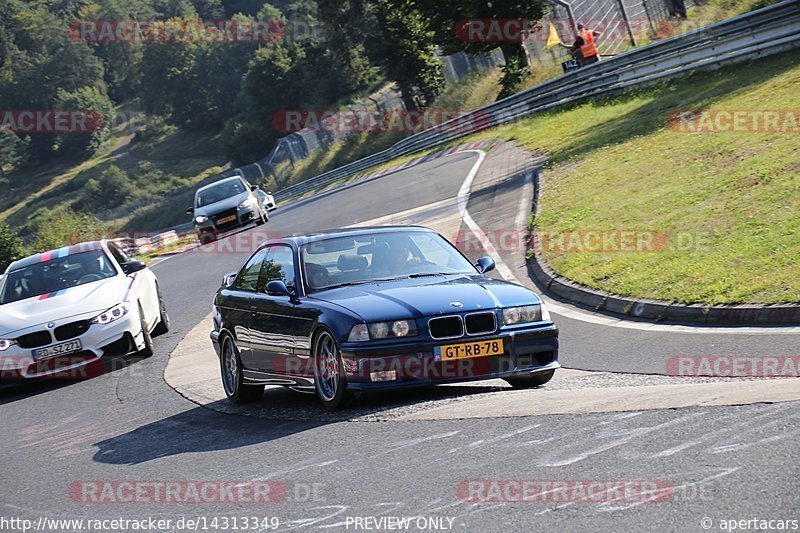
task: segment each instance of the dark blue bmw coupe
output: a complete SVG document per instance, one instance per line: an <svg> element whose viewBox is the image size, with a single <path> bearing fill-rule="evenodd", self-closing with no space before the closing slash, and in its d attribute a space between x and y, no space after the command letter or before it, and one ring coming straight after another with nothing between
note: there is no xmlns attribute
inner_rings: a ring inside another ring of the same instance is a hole
<svg viewBox="0 0 800 533"><path fill-rule="evenodd" d="M549 381L558 367L558 332L543 301L532 290L485 276L496 265L488 256L473 264L443 237L428 228L403 226L347 229L270 240L261 245L238 272L227 274L213 304L214 329L210 337L219 356L223 386L229 399L239 404L261 398L265 385L282 385L305 392L315 392L326 409L343 407L353 392L497 378L502 378L515 387L537 387Z"/></svg>

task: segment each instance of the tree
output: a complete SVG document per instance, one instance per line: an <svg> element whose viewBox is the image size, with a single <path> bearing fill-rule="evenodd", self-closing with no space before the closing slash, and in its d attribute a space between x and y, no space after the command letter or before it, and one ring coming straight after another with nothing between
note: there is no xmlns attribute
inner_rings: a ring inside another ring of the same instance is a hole
<svg viewBox="0 0 800 533"><path fill-rule="evenodd" d="M21 165L25 163L27 156L27 146L29 142L29 137L25 140L21 139L14 133L10 131L0 129L0 180L4 179L7 173L12 171Z"/></svg>
<svg viewBox="0 0 800 533"><path fill-rule="evenodd" d="M189 42L175 43L149 43L145 48L142 59L142 92L141 99L144 109L151 114L171 116L184 126L191 123L193 114L202 112L202 107L195 107L197 96L190 89L194 86L195 66L197 60L198 44ZM166 24L180 22L170 19Z"/></svg>
<svg viewBox="0 0 800 533"><path fill-rule="evenodd" d="M367 87L376 80L375 73L367 55L363 37L371 31L365 24L365 14L367 10L366 0L317 0L320 18L325 25L327 38L326 45L336 59L340 73L341 91L343 95L350 95Z"/></svg>
<svg viewBox="0 0 800 533"><path fill-rule="evenodd" d="M34 109L47 110L56 108L61 91L70 93L86 87L93 87L104 93L103 66L86 43L71 41L67 31L53 31L53 28L63 28L68 22L58 18L48 10L45 2L21 2L17 0L5 0L0 6L3 15L0 19L0 60L0 101L5 109ZM31 136L30 155L34 161L50 159L58 155L57 133L37 133Z"/></svg>
<svg viewBox="0 0 800 533"><path fill-rule="evenodd" d="M0 222L0 272L4 272L10 263L24 256L23 240L10 228L8 224L4 222Z"/></svg>
<svg viewBox="0 0 800 533"><path fill-rule="evenodd" d="M518 91L522 82L528 77L530 65L521 40L501 40L500 42L463 39L464 35L457 31L459 23L469 19L491 20L508 19L537 20L543 17L545 0L419 0L416 4L430 19L432 28L434 28L436 41L441 45L445 54L450 54L461 51L473 54L487 53L497 47L501 49L505 60L504 73L501 81L502 89L498 98L503 98ZM391 0L393 4L401 3L405 0Z"/></svg>
<svg viewBox="0 0 800 533"><path fill-rule="evenodd" d="M430 28L428 21L416 7L412 0L372 0L380 36L370 44L370 54L376 64L381 66L387 78L396 82L400 89L405 106L409 110L416 110L429 106L444 87L441 62L436 55L436 48L433 42L434 33Z"/></svg>
<svg viewBox="0 0 800 533"><path fill-rule="evenodd" d="M56 108L84 112L88 131L84 132L72 132L63 134L57 137L58 149L60 153L74 157L82 157L91 156L110 135L114 109L111 101L105 93L94 87L84 87L72 92L58 91Z"/></svg>

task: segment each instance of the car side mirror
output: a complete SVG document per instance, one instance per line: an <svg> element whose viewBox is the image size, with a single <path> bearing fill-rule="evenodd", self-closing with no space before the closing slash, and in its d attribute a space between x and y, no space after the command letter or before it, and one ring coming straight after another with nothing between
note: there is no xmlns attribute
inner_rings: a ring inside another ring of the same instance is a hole
<svg viewBox="0 0 800 533"><path fill-rule="evenodd" d="M140 271L146 268L146 264L139 260L132 259L120 265L124 273L127 275Z"/></svg>
<svg viewBox="0 0 800 533"><path fill-rule="evenodd" d="M185 210L186 214L191 216L192 215L194 214L194 208L192 207L190 207Z"/></svg>
<svg viewBox="0 0 800 533"><path fill-rule="evenodd" d="M266 294L273 296L285 296L292 297L292 293L289 289L286 284L283 280L272 280L267 283L266 290Z"/></svg>
<svg viewBox="0 0 800 533"><path fill-rule="evenodd" d="M494 259L488 256L483 256L477 260L477 266L481 274L484 274L494 269L496 265Z"/></svg>
<svg viewBox="0 0 800 533"><path fill-rule="evenodd" d="M233 283L237 275L237 271L233 271L228 273L223 276L223 286L231 286Z"/></svg>

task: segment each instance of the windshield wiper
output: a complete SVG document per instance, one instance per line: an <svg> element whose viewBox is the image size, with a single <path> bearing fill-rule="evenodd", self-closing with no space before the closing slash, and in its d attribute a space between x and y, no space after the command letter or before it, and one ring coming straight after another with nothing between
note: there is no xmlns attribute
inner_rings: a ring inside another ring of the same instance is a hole
<svg viewBox="0 0 800 533"><path fill-rule="evenodd" d="M317 290L326 290L348 286L352 286L356 285L379 282L392 281L400 279L406 279L401 277L402 278L393 278L375 279L359 280L351 281L329 286L323 287Z"/></svg>
<svg viewBox="0 0 800 533"><path fill-rule="evenodd" d="M406 276L409 278L417 278L424 277L439 276L460 274L456 272L427 272L425 273L417 273Z"/></svg>

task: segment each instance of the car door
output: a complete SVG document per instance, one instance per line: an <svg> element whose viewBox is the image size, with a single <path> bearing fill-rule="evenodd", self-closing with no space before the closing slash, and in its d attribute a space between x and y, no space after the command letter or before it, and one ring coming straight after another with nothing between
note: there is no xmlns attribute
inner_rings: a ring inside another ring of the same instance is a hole
<svg viewBox="0 0 800 533"><path fill-rule="evenodd" d="M258 369L252 348L251 315L255 312L256 296L259 285L260 274L267 254L267 249L263 248L254 253L237 275L230 290L224 291L224 323L234 334L240 352L240 356L243 366L248 369Z"/></svg>
<svg viewBox="0 0 800 533"><path fill-rule="evenodd" d="M289 245L277 244L268 247L266 257L262 267L258 291L254 298L254 311L251 315L250 329L253 354L258 370L278 374L290 373L286 366L293 352L295 343L294 338L298 329L294 298L284 295L278 296L266 294L267 282L274 280L283 280L291 292L295 290L295 265L293 249Z"/></svg>

